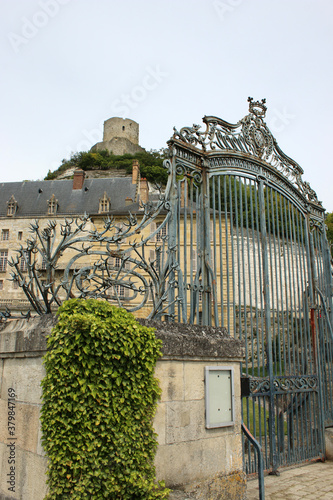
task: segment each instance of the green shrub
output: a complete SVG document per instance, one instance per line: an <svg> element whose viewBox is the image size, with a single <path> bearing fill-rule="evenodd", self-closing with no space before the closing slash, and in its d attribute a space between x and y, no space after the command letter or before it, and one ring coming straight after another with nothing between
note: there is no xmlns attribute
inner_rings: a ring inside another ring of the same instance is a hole
<svg viewBox="0 0 333 500"><path fill-rule="evenodd" d="M99 499L144 500L168 498L168 492L163 483L155 484L154 458L157 444L152 422L160 392L154 373L155 364L160 354L160 341L155 338L154 330L140 325L131 313L111 305L107 302L92 299L84 300L76 299L64 302L58 310L59 320L48 339L48 350L44 360L46 375L42 382L43 394L43 404L41 416L44 449L49 459L48 472L49 500Z"/></svg>
<svg viewBox="0 0 333 500"><path fill-rule="evenodd" d="M149 182L162 184L166 185L168 176L167 170L163 166L163 160L167 154L163 150L159 151L152 150L149 152L144 151L134 154L115 155L107 150L102 150L97 152L92 151L86 152L79 152L72 154L69 160L63 159L61 164L58 169L53 172L49 171L44 180L51 180L56 178L67 170L74 167L84 170L114 170L125 169L129 176L132 172L133 159L137 159L139 162L141 176L146 178Z"/></svg>
<svg viewBox="0 0 333 500"><path fill-rule="evenodd" d="M331 253L333 258L333 212L326 214L325 223L327 227L327 238L330 245Z"/></svg>

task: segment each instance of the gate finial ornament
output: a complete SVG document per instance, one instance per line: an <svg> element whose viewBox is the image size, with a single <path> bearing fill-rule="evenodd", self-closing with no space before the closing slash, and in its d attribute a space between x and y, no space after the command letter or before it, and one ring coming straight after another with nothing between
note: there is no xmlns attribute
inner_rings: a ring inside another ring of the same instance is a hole
<svg viewBox="0 0 333 500"><path fill-rule="evenodd" d="M261 100L261 103L258 101L253 102L253 98L252 97L248 97L249 107L249 111L254 114L258 117L260 117L264 118L267 110L267 107L265 106L266 100L265 98Z"/></svg>

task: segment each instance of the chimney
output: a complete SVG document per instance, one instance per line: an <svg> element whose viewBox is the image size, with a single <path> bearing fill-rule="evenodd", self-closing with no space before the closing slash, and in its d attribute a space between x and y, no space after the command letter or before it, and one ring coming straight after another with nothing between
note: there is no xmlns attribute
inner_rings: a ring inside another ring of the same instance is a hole
<svg viewBox="0 0 333 500"><path fill-rule="evenodd" d="M133 203L133 199L129 197L126 197L125 202L125 206L131 205Z"/></svg>
<svg viewBox="0 0 333 500"><path fill-rule="evenodd" d="M139 177L139 164L138 160L133 160L132 169L132 184L137 184Z"/></svg>
<svg viewBox="0 0 333 500"><path fill-rule="evenodd" d="M140 181L140 200L141 204L146 204L148 201L148 183L146 179L147 178L141 178Z"/></svg>
<svg viewBox="0 0 333 500"><path fill-rule="evenodd" d="M82 189L84 181L85 176L85 172L83 170L79 169L74 171L73 186L73 190L78 190Z"/></svg>

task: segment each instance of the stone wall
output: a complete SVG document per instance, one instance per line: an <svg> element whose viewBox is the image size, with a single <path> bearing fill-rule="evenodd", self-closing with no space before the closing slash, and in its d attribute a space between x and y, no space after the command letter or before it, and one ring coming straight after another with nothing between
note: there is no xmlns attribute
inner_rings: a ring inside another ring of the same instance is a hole
<svg viewBox="0 0 333 500"><path fill-rule="evenodd" d="M160 382L162 394L154 422L155 429L158 435L158 447L155 461L157 478L165 480L167 486L177 491L186 491L186 498L205 499L242 499L245 491L245 478L243 473L241 431L240 363L244 355L242 343L228 336L225 329L184 324L166 323L138 320L142 323L156 328L157 336L163 341L163 357L157 362L156 375ZM205 419L205 366L222 366L234 368L235 416L234 426L207 429Z"/></svg>
<svg viewBox="0 0 333 500"><path fill-rule="evenodd" d="M103 142L110 141L115 137L128 139L132 144L139 145L139 124L133 120L129 119L125 119L117 117L114 117L109 119L104 122L103 138Z"/></svg>
<svg viewBox="0 0 333 500"><path fill-rule="evenodd" d="M154 422L159 444L156 456L156 467L157 479L164 479L167 485L177 491L187 491L188 498L207 499L243 499L245 488L245 478L242 471L239 362L243 356L242 344L226 335L226 331L212 328L166 323L157 323L140 320L144 325L157 327L156 335L163 341L163 356L157 363L156 374L160 381L162 395ZM46 492L46 459L42 448L39 416L41 407L41 390L40 383L45 373L42 361L46 348L46 337L55 323L55 317L50 315L39 318L10 321L1 328L0 337L0 500L16 499L33 500L42 500ZM206 430L205 422L204 367L215 365L234 367L235 397L235 422L233 426ZM13 410L15 414L15 421L6 418ZM16 401L13 406L11 399Z"/></svg>
<svg viewBox="0 0 333 500"><path fill-rule="evenodd" d="M41 406L41 390L40 383L44 373L42 361L46 346L46 336L50 331L55 321L52 316L45 316L36 320L19 320L8 322L0 332L0 500L6 500L10 498L29 500L40 500L44 498L46 491L46 460L41 444L41 434L39 417ZM8 403L8 397L15 392L15 404ZM14 414L14 420L7 421L11 407Z"/></svg>

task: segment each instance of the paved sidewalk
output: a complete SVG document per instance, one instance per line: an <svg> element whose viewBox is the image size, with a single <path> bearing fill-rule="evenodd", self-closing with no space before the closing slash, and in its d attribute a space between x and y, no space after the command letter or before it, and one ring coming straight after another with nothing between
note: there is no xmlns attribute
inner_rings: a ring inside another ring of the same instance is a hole
<svg viewBox="0 0 333 500"><path fill-rule="evenodd" d="M333 500L333 461L327 461L323 463L319 462L296 468L285 470L281 470L280 476L265 476L265 500L291 500L304 499ZM256 479L247 482L247 500L257 500L259 497L258 480Z"/></svg>

